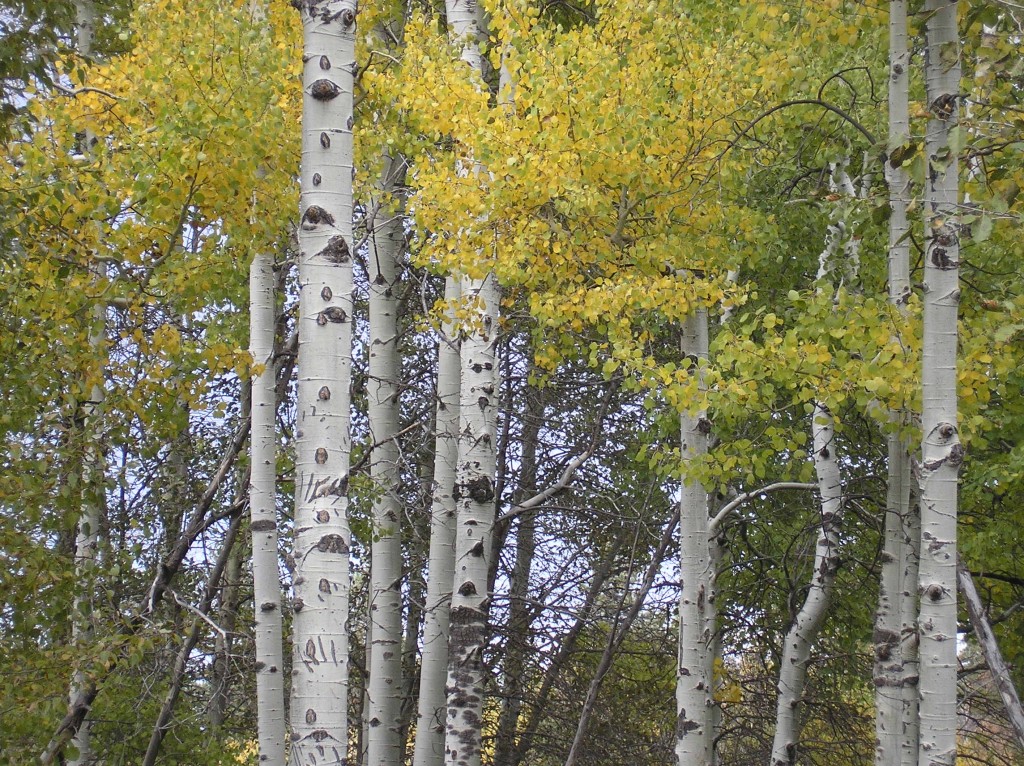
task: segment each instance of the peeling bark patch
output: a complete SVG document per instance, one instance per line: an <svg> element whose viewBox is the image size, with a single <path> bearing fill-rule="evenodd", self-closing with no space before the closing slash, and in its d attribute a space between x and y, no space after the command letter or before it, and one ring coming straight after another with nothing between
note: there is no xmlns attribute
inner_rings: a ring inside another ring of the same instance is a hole
<svg viewBox="0 0 1024 766"><path fill-rule="evenodd" d="M277 526L276 522L272 520L262 519L256 521L251 524L251 530L254 532L269 532L275 530Z"/></svg>
<svg viewBox="0 0 1024 766"><path fill-rule="evenodd" d="M347 243L343 236L338 235L331 238L324 249L317 254L332 263L345 263L350 260L351 254Z"/></svg>
<svg viewBox="0 0 1024 766"><path fill-rule="evenodd" d="M310 91L312 97L317 100L325 102L330 101L337 97L341 93L341 89L336 83L324 78L316 80L311 86ZM326 56L322 56L320 60L320 69L330 69L330 63ZM326 67L323 65L326 61Z"/></svg>
<svg viewBox="0 0 1024 766"><path fill-rule="evenodd" d="M304 213L302 217L302 223L304 227L308 229L316 226L320 224L333 225L335 220L333 216L322 207L315 205L311 205Z"/></svg>

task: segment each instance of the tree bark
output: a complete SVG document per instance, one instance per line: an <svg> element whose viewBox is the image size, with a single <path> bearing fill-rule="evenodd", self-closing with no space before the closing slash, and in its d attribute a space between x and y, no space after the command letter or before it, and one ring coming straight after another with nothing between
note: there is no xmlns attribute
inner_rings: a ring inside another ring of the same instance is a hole
<svg viewBox="0 0 1024 766"><path fill-rule="evenodd" d="M687 469L699 462L708 450L710 424L704 409L694 412L684 411L681 416L681 461L685 472L680 492L680 575L678 656L676 690L676 756L680 766L711 766L713 759L713 636L715 585L709 540L708 492L695 478L686 476ZM702 367L708 360L708 321L706 309L696 307L683 323L682 353L690 362L689 374L696 377L700 390L704 388Z"/></svg>
<svg viewBox="0 0 1024 766"><path fill-rule="evenodd" d="M916 588L907 592L902 584L911 553L904 528L909 521L911 480L909 447L899 430L887 434L887 489L879 599L874 635L875 666L874 671L876 716L876 766L888 766L894 763L909 766L916 761L916 730L904 717L904 706L916 704L916 676L906 675L906 655L913 652L909 634L904 634L903 615L905 611L916 610ZM885 170L890 205L888 260L889 302L895 311L905 315L910 292L909 227L907 212L909 201L909 174L901 165L885 161ZM908 41L906 0L891 0L889 10L888 154L892 154L909 141L909 87L910 53ZM900 428L906 424L906 412L892 412L890 418L893 428ZM903 746L907 738L915 739L911 746ZM906 717L917 719L915 710Z"/></svg>
<svg viewBox="0 0 1024 766"><path fill-rule="evenodd" d="M257 721L260 761L271 766L283 766L285 759L286 722L284 705L283 644L276 504L276 380L273 356L276 318L274 261L268 253L259 252L253 256L250 272L250 354L258 370L252 382L250 451L251 461L249 492L251 523L255 626L254 630L255 650Z"/></svg>
<svg viewBox="0 0 1024 766"><path fill-rule="evenodd" d="M81 471L82 500L75 543L75 577L76 585L72 608L71 641L76 645L88 643L93 635L93 595L99 559L99 530L105 514L105 462L100 431L100 412L105 396L104 387L95 378L102 380L103 363L99 361L100 369L92 372L93 381L89 386L89 399L81 406L81 420L84 446ZM91 55L95 21L95 8L92 0L76 0L76 45L79 56L87 60ZM90 721L85 718L70 739L75 755L67 761L71 766L89 766L97 761L92 748ZM106 305L98 300L91 312L91 326L89 336L89 348L98 361L105 354L106 320ZM89 686L83 670L78 669L73 674L69 692L69 704L73 706L75 701ZM93 140L92 132L87 129L83 138L83 154L89 154ZM103 278L102 264L88 264L96 282Z"/></svg>
<svg viewBox="0 0 1024 766"><path fill-rule="evenodd" d="M958 432L957 383L957 331L959 295L958 157L949 147L950 132L958 125L960 76L957 3L946 0L926 0L926 95L930 116L926 132L925 149L929 172L925 184L925 245L922 390L921 539L919 575L920 613L920 719L919 766L953 766L956 758L957 709L957 641L956 566L957 482L964 455Z"/></svg>
<svg viewBox="0 0 1024 766"><path fill-rule="evenodd" d="M379 189L382 198L377 218L373 225L367 262L369 286L369 349L368 416L371 442L379 445L373 451L370 473L375 492L371 549L371 577L368 602L372 636L369 659L367 765L372 766L395 766L402 762L401 721L402 693L401 675L402 609L401 597L402 569L400 518L402 504L399 495L399 462L401 455L397 439L400 362L398 350L398 302L394 291L398 287L399 264L405 238L398 204L393 196L401 180L404 164L401 158L387 158Z"/></svg>
<svg viewBox="0 0 1024 766"><path fill-rule="evenodd" d="M454 495L458 449L460 373L460 354L451 308L459 301L460 285L455 277L447 277L445 295L449 306L438 347L438 363L434 469L427 588L413 766L439 766L443 762L446 714L445 684L447 676L450 602L454 577L454 520L456 508Z"/></svg>
<svg viewBox="0 0 1024 766"><path fill-rule="evenodd" d="M291 714L291 763L306 766L344 763L347 757L349 568L348 477L350 458L349 416L351 367L352 270L353 78L354 73L356 9L352 0L310 0L300 5L304 29L303 126L299 239L299 337L296 440L293 634L294 649Z"/></svg>
<svg viewBox="0 0 1024 766"><path fill-rule="evenodd" d="M797 749L801 724L800 713L811 649L826 616L839 563L839 533L843 510L841 478L836 455L834 425L831 413L822 404L816 404L812 423L814 462L820 496L821 518L809 591L785 638L779 676L775 731L771 760L772 766L790 766L796 763Z"/></svg>

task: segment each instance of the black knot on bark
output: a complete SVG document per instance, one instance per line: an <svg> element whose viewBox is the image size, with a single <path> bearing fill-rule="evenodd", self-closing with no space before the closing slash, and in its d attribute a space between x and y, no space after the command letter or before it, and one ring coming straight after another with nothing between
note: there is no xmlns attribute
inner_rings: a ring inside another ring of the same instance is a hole
<svg viewBox="0 0 1024 766"><path fill-rule="evenodd" d="M307 208L302 217L302 223L304 228L311 229L320 224L332 225L335 219L330 213L320 206L312 205Z"/></svg>
<svg viewBox="0 0 1024 766"><path fill-rule="evenodd" d="M329 323L342 323L346 321L347 317L345 310L340 307L333 306L327 308L320 312L317 318L317 324L323 326Z"/></svg>
<svg viewBox="0 0 1024 766"><path fill-rule="evenodd" d="M341 93L341 88L334 82L325 78L314 81L310 88L310 94L315 100L327 102L335 98ZM322 62L325 57L322 57L321 62L322 68ZM330 65L328 61L328 69Z"/></svg>
<svg viewBox="0 0 1024 766"><path fill-rule="evenodd" d="M458 591L459 595L466 597L472 596L478 594L475 585L470 581L465 581L460 587Z"/></svg>
<svg viewBox="0 0 1024 766"><path fill-rule="evenodd" d="M356 17L354 10L350 9L346 9L341 12L340 20L345 28L351 27L355 23Z"/></svg>
<svg viewBox="0 0 1024 766"><path fill-rule="evenodd" d="M486 476L480 476L465 484L465 488L470 497L474 502L481 503L485 503L493 500L494 496L493 486L491 480Z"/></svg>
<svg viewBox="0 0 1024 766"><path fill-rule="evenodd" d="M935 99L931 105L930 110L935 117L941 120L945 120L952 116L957 100L956 94L942 94Z"/></svg>
<svg viewBox="0 0 1024 766"><path fill-rule="evenodd" d="M350 249L344 237L340 235L331 238L326 246L318 255L328 261L334 263L344 263L349 261L351 257Z"/></svg>

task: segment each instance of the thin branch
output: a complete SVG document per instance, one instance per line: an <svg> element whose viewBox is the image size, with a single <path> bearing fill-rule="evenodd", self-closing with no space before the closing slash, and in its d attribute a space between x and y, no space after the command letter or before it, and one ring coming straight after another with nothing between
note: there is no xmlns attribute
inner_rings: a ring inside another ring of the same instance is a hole
<svg viewBox="0 0 1024 766"><path fill-rule="evenodd" d="M813 483L785 482L776 482L755 490L741 494L722 507L709 522L709 538L718 535L719 528L726 518L735 510L750 500L765 494L782 490L817 490L817 485Z"/></svg>

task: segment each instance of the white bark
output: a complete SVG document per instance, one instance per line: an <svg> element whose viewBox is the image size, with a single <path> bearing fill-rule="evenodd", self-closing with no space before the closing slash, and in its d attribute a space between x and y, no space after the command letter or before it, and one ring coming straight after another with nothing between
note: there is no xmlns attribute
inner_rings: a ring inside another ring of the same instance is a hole
<svg viewBox="0 0 1024 766"><path fill-rule="evenodd" d="M797 746L800 729L800 708L812 646L825 619L839 563L839 533L843 510L841 478L835 451L833 418L827 408L818 403L814 410L812 430L815 468L821 502L821 525L815 547L815 555L809 591L785 638L779 676L775 734L771 759L772 766L790 766L796 763Z"/></svg>
<svg viewBox="0 0 1024 766"><path fill-rule="evenodd" d="M483 662L489 604L488 570L495 511L495 461L497 397L497 353L499 290L493 273L480 279L462 275L461 299L469 314L462 326L458 455L456 470L455 572L450 612L446 731L444 763L448 766L481 766L481 742L485 672ZM452 39L462 46L461 59L469 66L467 76L481 82L485 63L479 43L487 37L482 9L476 0L446 0L446 15ZM474 172L486 172L479 165Z"/></svg>
<svg viewBox="0 0 1024 766"><path fill-rule="evenodd" d="M919 575L920 613L920 719L919 766L953 766L956 756L957 710L957 644L956 561L957 482L964 451L959 440L956 390L958 305L959 301L958 158L949 148L949 133L958 124L958 95L960 79L957 3L946 0L926 1L926 89L930 117L926 132L925 150L929 172L925 184L925 251L922 390L921 539Z"/></svg>
<svg viewBox="0 0 1024 766"><path fill-rule="evenodd" d="M271 254L259 252L254 255L250 271L250 352L254 364L262 367L252 381L250 446L251 460L249 491L251 520L255 629L254 627L258 734L260 762L273 766L285 766L285 727L281 593L278 557L278 539L276 509L276 379L273 355L276 314L273 265Z"/></svg>
<svg viewBox="0 0 1024 766"><path fill-rule="evenodd" d="M676 688L677 722L676 756L680 766L711 766L713 759L713 662L714 578L709 540L708 492L696 479L684 479L680 492L680 576L678 658ZM682 353L691 362L690 375L696 375L703 389L703 367L708 359L708 327L707 310L700 308L693 311L683 324ZM710 423L704 411L681 414L681 458L684 468L700 459L707 452Z"/></svg>
<svg viewBox="0 0 1024 766"><path fill-rule="evenodd" d="M455 572L451 606L447 693L447 719L444 762L450 766L480 766L485 672L483 662L489 601L488 585L488 559L495 512L495 459L497 392L497 357L496 353L498 293L493 274L482 280L462 279L463 306L476 306L468 323L464 324L461 357L460 419L456 481Z"/></svg>
<svg viewBox="0 0 1024 766"><path fill-rule="evenodd" d="M99 529L104 513L105 500L104 477L104 460L99 427L100 412L105 396L104 387L94 382L90 387L89 400L81 405L84 449L82 463L82 502L78 520L75 547L75 572L76 586L72 610L71 641L76 645L88 642L93 634L92 594L94 589L94 579L99 559ZM92 0L76 0L76 45L78 54L86 60L91 56L95 19L95 9ZM67 761L72 766L87 766L96 762L91 740L91 722L85 718L70 740L76 754ZM99 300L92 311L89 341L90 352L99 360L104 356L106 311ZM84 672L78 669L73 675L69 691L69 704L73 704L88 686ZM83 154L90 151L93 139L91 132L86 129L83 141ZM103 267L89 265L96 280L103 279Z"/></svg>
<svg viewBox="0 0 1024 766"><path fill-rule="evenodd" d="M816 544L810 587L804 601L785 637L779 674L775 732L771 760L772 766L791 766L796 763L797 750L802 723L800 710L812 646L825 620L839 563L840 531L844 509L841 475L836 456L834 419L828 407L816 401L812 417L813 460L820 499L821 523ZM858 278L860 240L849 232L841 216L827 228L824 248L819 257L818 281L837 276L851 287ZM857 196L857 189L847 171L848 159L830 165L830 188L850 198Z"/></svg>
<svg viewBox="0 0 1024 766"><path fill-rule="evenodd" d="M299 239L299 331L295 491L294 650L291 711L291 763L304 766L345 763L347 752L348 673L349 533L347 491L350 458L349 409L350 404L352 285L352 110L354 59L355 5L351 0L309 0L301 5L304 33L304 97Z"/></svg>
<svg viewBox="0 0 1024 766"><path fill-rule="evenodd" d="M918 631L917 627L918 609L918 575L920 544L920 518L919 489L911 479L909 508L903 522L903 554L901 562L900 603L900 630L902 642L902 669L901 673L902 705L902 723L899 742L901 764L908 766L917 763L920 719L919 714L920 698L919 694Z"/></svg>
<svg viewBox="0 0 1024 766"><path fill-rule="evenodd" d="M400 526L399 468L400 452L397 441L400 367L398 348L397 300L395 295L404 240L402 220L394 203L384 201L374 223L367 260L369 285L369 346L368 415L371 443L375 444L370 465L370 474L374 487L373 519L374 525L371 547L371 577L369 595L370 654L369 658L367 766L396 766L403 761L401 734L402 683L401 678L402 605L401 598L402 566ZM387 159L379 190L382 195L391 195L401 174L402 159Z"/></svg>
<svg viewBox="0 0 1024 766"><path fill-rule="evenodd" d="M438 346L438 362L435 448L430 540L428 559L428 577L421 660L420 684L413 764L417 766L441 766L444 756L449 626L449 612L454 576L454 520L456 509L454 494L458 448L460 374L460 352L450 310ZM451 307L459 300L460 284L456 278L447 277L444 296Z"/></svg>
<svg viewBox="0 0 1024 766"><path fill-rule="evenodd" d="M902 585L910 551L906 543L905 525L909 519L911 483L909 449L898 432L887 435L887 491L879 601L875 625L875 640L876 766L887 766L894 763L909 766L916 760L916 740L912 747L904 747L903 743L916 727L904 730L904 706L916 703L916 677L905 674L905 652L913 652L913 646L904 646L911 637L903 632L904 611L916 610L916 588L907 592ZM889 302L899 313L905 313L910 292L908 207L909 201L909 175L898 160L895 167L887 160L885 169L890 204L888 266ZM891 0L889 14L889 36L888 153L892 155L909 140L909 82L910 52L908 43L906 0ZM894 426L905 422L904 413L895 412L890 416Z"/></svg>

